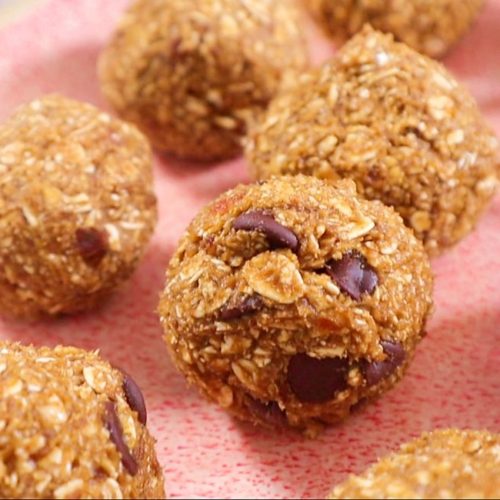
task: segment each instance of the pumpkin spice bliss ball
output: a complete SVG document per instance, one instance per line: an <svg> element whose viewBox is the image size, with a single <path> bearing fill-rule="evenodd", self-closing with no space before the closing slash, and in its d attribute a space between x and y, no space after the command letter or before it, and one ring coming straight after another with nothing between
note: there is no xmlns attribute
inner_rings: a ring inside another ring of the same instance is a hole
<svg viewBox="0 0 500 500"><path fill-rule="evenodd" d="M469 29L484 5L485 0L302 0L328 32L337 40L344 41L359 32L366 23L370 23L376 29L393 34L399 40L419 51L433 57L443 56Z"/></svg>
<svg viewBox="0 0 500 500"><path fill-rule="evenodd" d="M253 175L258 179L265 179L274 175L301 174L313 175L326 180L349 178L355 180L359 193L369 199L377 199L395 208L424 244L430 254L435 255L455 244L472 230L494 194L498 184L499 165L498 140L483 118L474 99L441 64L415 52L404 44L394 42L392 37L367 28L344 46L331 61L307 74L291 89L280 94L250 133L246 151Z"/></svg>
<svg viewBox="0 0 500 500"><path fill-rule="evenodd" d="M164 498L164 483L162 471L155 454L154 441L146 427L147 414L143 396L138 386L129 375L113 367L95 353L71 347L38 348L4 342L0 344L0 498Z"/></svg>
<svg viewBox="0 0 500 500"><path fill-rule="evenodd" d="M483 431L448 429L424 434L419 438L403 445L400 450L384 458L359 476L352 476L334 489L329 499L344 499L348 498L365 499L407 499L411 498L428 499L500 499L500 435Z"/></svg>
<svg viewBox="0 0 500 500"><path fill-rule="evenodd" d="M167 285L158 307L169 351L179 370L209 398L240 418L269 427L292 427L314 436L324 425L338 422L348 416L352 407L361 400L382 394L395 384L403 375L422 336L431 307L432 278L429 262L422 245L393 210L380 203L359 198L351 181L330 185L312 177L299 176L276 178L257 184L238 187L224 194L200 212L184 235L167 271Z"/></svg>
<svg viewBox="0 0 500 500"><path fill-rule="evenodd" d="M156 148L182 158L205 161L223 160L240 154L242 138L246 130L246 123L263 110L281 85L292 79L295 74L305 68L307 61L307 47L299 22L299 12L293 0L137 0L124 16L108 47L104 51L98 64L102 89L109 101L121 116L139 126L149 137Z"/></svg>
<svg viewBox="0 0 500 500"><path fill-rule="evenodd" d="M134 271L156 224L156 200L153 190L151 151L147 141L136 128L113 118L90 105L52 94L19 108L0 128L0 313L14 316L33 316L80 312L96 306Z"/></svg>

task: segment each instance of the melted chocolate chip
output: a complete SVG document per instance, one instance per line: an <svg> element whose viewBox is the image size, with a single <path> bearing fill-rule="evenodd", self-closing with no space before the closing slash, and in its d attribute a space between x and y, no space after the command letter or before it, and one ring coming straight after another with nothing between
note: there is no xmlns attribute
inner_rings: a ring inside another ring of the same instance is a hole
<svg viewBox="0 0 500 500"><path fill-rule="evenodd" d="M77 247L80 255L84 261L84 262L93 267L97 267L108 252L108 246L107 233L106 233L95 228L78 228L75 234Z"/></svg>
<svg viewBox="0 0 500 500"><path fill-rule="evenodd" d="M123 388L127 402L132 410L137 412L139 422L145 425L147 421L147 412L144 398L142 393L139 387L132 377L122 370L124 376L123 383Z"/></svg>
<svg viewBox="0 0 500 500"><path fill-rule="evenodd" d="M346 254L339 260L332 260L327 263L325 271L339 287L345 293L355 300L359 301L364 293L372 294L378 284L378 277L376 271L368 263L365 257L356 251L353 251Z"/></svg>
<svg viewBox="0 0 500 500"><path fill-rule="evenodd" d="M298 399L303 402L314 403L322 403L331 400L337 392L347 389L347 378L349 366L348 360L344 358L330 358L318 359L311 357L304 353L294 355L290 360L287 375L289 386Z"/></svg>
<svg viewBox="0 0 500 500"><path fill-rule="evenodd" d="M271 424L276 427L283 427L287 425L287 421L286 414L282 411L277 402L273 401L265 403L250 397L246 398L246 404L249 411L257 417Z"/></svg>
<svg viewBox="0 0 500 500"><path fill-rule="evenodd" d="M272 248L288 248L296 253L299 248L299 242L297 237L293 231L277 222L272 216L261 211L256 210L245 213L236 218L233 222L233 227L235 230L252 231L258 231L264 233L269 243Z"/></svg>
<svg viewBox="0 0 500 500"><path fill-rule="evenodd" d="M244 297L242 301L234 305L222 308L219 315L220 319L224 321L228 321L240 318L244 316L252 314L260 310L264 305L262 300L259 295L252 295Z"/></svg>
<svg viewBox="0 0 500 500"><path fill-rule="evenodd" d="M122 427L119 419L116 413L115 406L111 400L105 403L105 425L109 432L111 440L115 445L121 456L122 463L125 469L133 476L137 474L138 470L138 465L124 440Z"/></svg>
<svg viewBox="0 0 500 500"><path fill-rule="evenodd" d="M388 377L404 362L406 355L403 347L400 343L389 341L381 341L380 343L387 357L384 361L376 361L370 362L366 360L362 360L360 367L368 386L373 386L383 379Z"/></svg>

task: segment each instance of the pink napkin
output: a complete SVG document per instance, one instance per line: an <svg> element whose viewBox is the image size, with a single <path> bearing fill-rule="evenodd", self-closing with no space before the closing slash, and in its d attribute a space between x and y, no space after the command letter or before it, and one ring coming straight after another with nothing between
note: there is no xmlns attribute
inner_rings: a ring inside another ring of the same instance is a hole
<svg viewBox="0 0 500 500"><path fill-rule="evenodd" d="M319 440L309 441L292 434L277 435L237 422L199 396L195 390L187 388L183 378L175 372L162 343L160 326L154 311L164 279L164 271L180 235L199 208L225 190L248 179L243 160L207 167L157 159L155 169L161 219L144 261L130 282L100 311L67 319L32 323L0 321L0 338L52 345L63 343L99 350L111 361L127 368L142 387L148 402L150 429L158 441L157 448L170 497L324 497L347 473L360 471L380 456L423 431L447 426L485 428L500 433L500 200L498 196L474 234L433 264L436 275L436 312L406 378L392 391L341 426L329 429ZM0 32L0 119L4 119L18 104L55 91L107 108L99 91L95 67L96 59L128 0L49 0L29 16ZM444 61L458 78L469 86L487 117L500 133L500 0L490 0L472 31ZM334 49L317 34L313 35L315 60L325 59Z"/></svg>

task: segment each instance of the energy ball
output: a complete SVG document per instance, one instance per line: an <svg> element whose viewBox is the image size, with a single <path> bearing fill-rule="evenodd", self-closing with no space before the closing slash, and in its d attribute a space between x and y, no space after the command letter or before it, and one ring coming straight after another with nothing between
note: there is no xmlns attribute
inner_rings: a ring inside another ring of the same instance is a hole
<svg viewBox="0 0 500 500"><path fill-rule="evenodd" d="M138 125L149 137L156 148L183 158L205 161L228 159L241 153L241 139L246 132L246 123L263 110L280 86L286 84L295 73L304 69L307 62L307 48L299 22L298 10L291 0L138 0L128 11L109 45L100 58L99 71L103 92L120 115Z"/></svg>
<svg viewBox="0 0 500 500"><path fill-rule="evenodd" d="M146 427L147 413L142 393L132 378L100 358L97 353L85 351L71 347L37 348L2 342L0 349L0 498L165 498L162 471L154 452L154 441Z"/></svg>
<svg viewBox="0 0 500 500"><path fill-rule="evenodd" d="M376 29L394 34L396 38L417 50L432 57L441 57L467 32L483 6L485 0L321 0L304 0L306 4L326 31L339 41L344 41L359 32L366 23L370 23Z"/></svg>
<svg viewBox="0 0 500 500"><path fill-rule="evenodd" d="M460 430L450 429L424 434L418 439L402 446L399 451L383 459L360 476L353 476L335 489L329 498L334 499L354 498L365 499L384 499L388 498L405 499L411 498L428 499L495 499L500 497L500 435L481 431Z"/></svg>
<svg viewBox="0 0 500 500"><path fill-rule="evenodd" d="M391 36L367 28L343 47L336 57L324 66L305 75L297 86L279 96L252 131L247 146L247 157L258 180L281 174L306 174L329 180L348 178L355 180L359 192L369 199L377 199L395 208L424 244L430 254L435 255L455 244L472 230L496 190L499 168L497 139L483 118L472 96L458 84L442 65L393 40Z"/></svg>
<svg viewBox="0 0 500 500"><path fill-rule="evenodd" d="M324 425L336 423L348 416L351 408L361 400L383 394L401 378L424 331L425 323L431 308L432 277L428 259L421 244L392 209L357 197L352 181L331 185L310 176L273 178L260 184L238 186L207 206L194 220L183 237L167 271L167 282L159 308L168 349L179 370L209 398L242 419L273 428L293 427L309 436L315 436Z"/></svg>
<svg viewBox="0 0 500 500"><path fill-rule="evenodd" d="M147 141L136 128L113 118L90 105L55 95L51 95L22 106L0 128L0 313L16 316L35 316L77 312L94 307L134 271L156 224L156 200L153 190L151 151Z"/></svg>

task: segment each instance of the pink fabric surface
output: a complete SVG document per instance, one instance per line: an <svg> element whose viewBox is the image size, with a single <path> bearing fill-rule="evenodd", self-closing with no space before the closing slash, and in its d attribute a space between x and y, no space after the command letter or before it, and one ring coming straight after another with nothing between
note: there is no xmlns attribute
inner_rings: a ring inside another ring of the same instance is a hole
<svg viewBox="0 0 500 500"><path fill-rule="evenodd" d="M155 309L166 266L184 227L202 206L223 191L248 179L243 160L208 167L181 163L157 158L155 167L157 192L160 206L160 223L144 260L132 280L99 311L71 318L33 323L0 321L0 338L52 345L61 343L99 350L110 360L127 368L142 387L148 403L151 431L158 441L157 450L165 475L169 497L322 497L348 473L361 471L376 458L423 431L449 426L484 428L500 433L500 200L498 196L474 234L433 264L436 276L436 312L430 324L428 337L422 342L407 376L395 389L344 424L330 429L315 442L293 434L274 434L239 423L189 389L168 359ZM33 13L0 32L0 119L4 119L18 104L52 91L107 107L99 91L95 68L96 58L128 0L50 0ZM471 89L488 118L500 133L500 0L490 0L475 27L444 61L454 74ZM313 45L317 62L334 52L329 43L315 33Z"/></svg>

